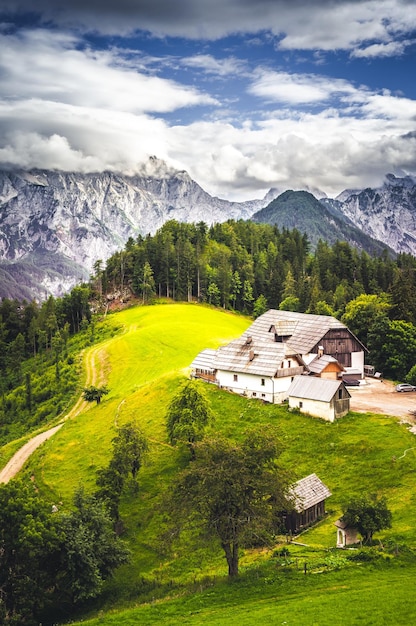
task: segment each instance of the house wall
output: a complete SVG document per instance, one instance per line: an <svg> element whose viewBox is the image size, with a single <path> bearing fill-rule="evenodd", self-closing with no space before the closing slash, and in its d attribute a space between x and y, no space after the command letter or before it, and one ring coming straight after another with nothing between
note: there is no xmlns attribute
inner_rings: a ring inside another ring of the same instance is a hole
<svg viewBox="0 0 416 626"><path fill-rule="evenodd" d="M350 398L344 394L340 400L335 395L330 402L326 402L289 396L289 408L297 408L302 413L308 414L315 417L319 417L328 421L333 422L338 418L342 417L347 414L350 408Z"/></svg>
<svg viewBox="0 0 416 626"><path fill-rule="evenodd" d="M293 511L287 514L285 518L285 526L288 531L296 533L316 522L325 515L325 501L321 501L315 505L301 512Z"/></svg>
<svg viewBox="0 0 416 626"><path fill-rule="evenodd" d="M340 528L337 529L337 547L344 547L356 544L358 543L358 534L356 529L348 527L344 529Z"/></svg>
<svg viewBox="0 0 416 626"><path fill-rule="evenodd" d="M301 413L305 413L317 417L324 419L331 422L335 421L335 415L334 402L323 402L318 400L314 400L292 397L289 397L289 408L295 408L299 409Z"/></svg>
<svg viewBox="0 0 416 626"><path fill-rule="evenodd" d="M287 397L287 391L292 381L292 376L275 378L260 376L250 374L217 370L217 382L219 387L224 388L235 393L252 398L257 398L272 403L279 403L284 401ZM237 380L233 380L236 375Z"/></svg>
<svg viewBox="0 0 416 626"><path fill-rule="evenodd" d="M364 378L364 353L365 352L362 351L358 352L353 352L351 355L351 366L352 368L360 370L362 378Z"/></svg>

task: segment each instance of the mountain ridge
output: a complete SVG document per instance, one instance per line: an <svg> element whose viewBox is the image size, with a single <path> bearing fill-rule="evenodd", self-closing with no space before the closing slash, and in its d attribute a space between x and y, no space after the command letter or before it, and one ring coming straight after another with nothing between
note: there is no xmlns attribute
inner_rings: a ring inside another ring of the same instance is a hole
<svg viewBox="0 0 416 626"><path fill-rule="evenodd" d="M62 296L78 283L88 279L97 260L104 261L124 246L128 239L155 233L167 220L175 219L180 222L204 222L209 225L231 219L258 219L257 213L274 203L280 191L273 187L263 199L241 202L233 202L210 195L183 170L174 169L155 157L151 157L137 173L127 175L108 171L87 174L54 170L0 170L0 297L45 299L49 295ZM372 253L379 253L380 247L374 240L395 251L416 254L416 181L411 177L398 178L389 173L381 189L347 190L334 199L325 197L319 200L311 194L309 206L315 218L304 227L308 235L316 231L322 239L330 240L335 231L338 237ZM280 216L278 226L301 229L299 221L292 219L297 213L292 205L291 221ZM310 193L300 190L291 193Z"/></svg>

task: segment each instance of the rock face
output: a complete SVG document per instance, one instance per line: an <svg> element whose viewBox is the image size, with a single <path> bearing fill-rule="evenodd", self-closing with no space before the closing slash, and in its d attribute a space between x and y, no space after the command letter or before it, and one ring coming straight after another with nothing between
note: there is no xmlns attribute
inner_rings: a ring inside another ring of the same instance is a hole
<svg viewBox="0 0 416 626"><path fill-rule="evenodd" d="M344 192L335 200L341 200L339 207L345 216L352 220L357 227L370 236L388 245L396 251L416 255L416 179L410 176L400 178L388 173L383 184L380 188L374 189L368 188L361 191Z"/></svg>
<svg viewBox="0 0 416 626"><path fill-rule="evenodd" d="M203 221L208 224L229 219L247 219L268 200L239 203L231 202L210 196L185 172L170 169L163 162L153 158L148 162L140 175L126 176L108 172L93 174L67 173L54 171L0 172L0 297L7 297L44 299L49 294L62 295L78 282L88 278L96 260L106 260L110 255L124 246L129 237L154 233L169 219L187 222Z"/></svg>
<svg viewBox="0 0 416 626"><path fill-rule="evenodd" d="M142 168L140 173L130 176L108 172L88 174L53 171L0 171L0 298L35 299L42 300L50 295L61 296L79 282L88 279L97 260L105 261L114 252L123 248L128 238L154 233L168 220L213 223L233 219L249 219L273 201L280 193L275 189L270 191L264 199L238 203L210 196L185 172L171 168L153 156ZM416 253L416 180L410 177L399 178L389 174L380 189L346 190L334 200L324 197L321 201L326 208L325 218L331 230L342 221L338 237L352 242L351 225L398 252ZM318 218L310 215L306 232L320 231L324 218L317 212ZM300 211L291 207L291 222ZM278 227L287 226L277 216Z"/></svg>

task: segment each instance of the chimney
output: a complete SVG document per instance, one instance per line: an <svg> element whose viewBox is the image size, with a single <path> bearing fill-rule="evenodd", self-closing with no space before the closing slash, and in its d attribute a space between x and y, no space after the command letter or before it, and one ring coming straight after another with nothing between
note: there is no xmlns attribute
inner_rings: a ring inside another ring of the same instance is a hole
<svg viewBox="0 0 416 626"><path fill-rule="evenodd" d="M321 344L318 348L318 357L322 357L324 353L324 348Z"/></svg>

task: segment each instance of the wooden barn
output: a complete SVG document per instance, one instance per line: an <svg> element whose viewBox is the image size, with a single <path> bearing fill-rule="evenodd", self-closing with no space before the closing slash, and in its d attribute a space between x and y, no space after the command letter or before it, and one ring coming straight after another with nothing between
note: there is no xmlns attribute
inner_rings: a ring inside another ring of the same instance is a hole
<svg viewBox="0 0 416 626"><path fill-rule="evenodd" d="M313 473L298 481L294 484L290 492L288 499L293 506L293 508L287 510L285 517L285 526L287 531L296 534L323 518L325 514L325 500L332 495L327 486Z"/></svg>

